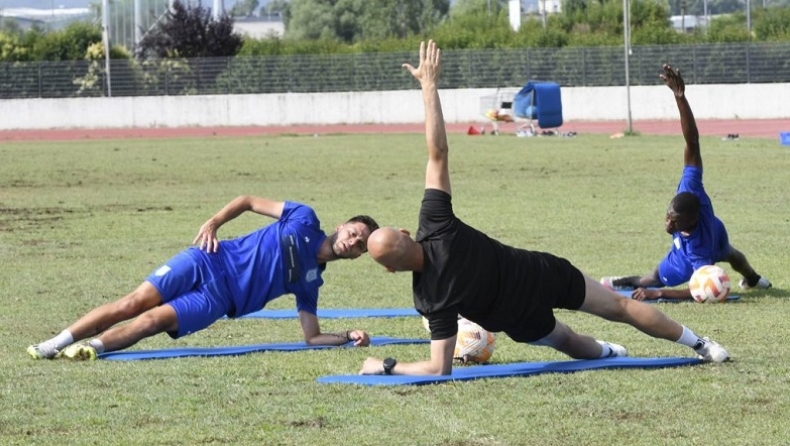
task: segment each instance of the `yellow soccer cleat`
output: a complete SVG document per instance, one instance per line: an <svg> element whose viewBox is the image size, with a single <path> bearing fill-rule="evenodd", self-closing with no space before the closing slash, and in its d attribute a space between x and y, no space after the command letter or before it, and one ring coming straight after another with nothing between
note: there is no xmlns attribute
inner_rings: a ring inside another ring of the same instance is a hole
<svg viewBox="0 0 790 446"><path fill-rule="evenodd" d="M89 361L96 360L98 355L96 349L90 345L77 343L79 344L74 344L67 347L58 354L57 357L76 361Z"/></svg>
<svg viewBox="0 0 790 446"><path fill-rule="evenodd" d="M29 346L26 350L27 354L32 358L37 360L46 359L52 359L56 357L59 353L57 349L50 345L45 343L43 344L36 344Z"/></svg>

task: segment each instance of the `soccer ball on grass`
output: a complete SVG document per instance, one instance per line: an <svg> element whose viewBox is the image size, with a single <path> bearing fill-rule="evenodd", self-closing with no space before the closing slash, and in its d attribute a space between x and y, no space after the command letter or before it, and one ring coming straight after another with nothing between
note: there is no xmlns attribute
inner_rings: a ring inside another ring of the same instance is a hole
<svg viewBox="0 0 790 446"><path fill-rule="evenodd" d="M695 301L702 303L714 303L724 301L728 296L730 292L731 286L729 277L725 270L718 266L714 265L707 265L697 269L693 274L689 282L689 289Z"/></svg>
<svg viewBox="0 0 790 446"><path fill-rule="evenodd" d="M456 343L453 355L454 362L461 365L472 364L484 364L488 362L492 356L495 349L495 337L494 333L488 331L477 324L465 318L458 318L458 331ZM424 327L429 330L428 320L423 317L422 322Z"/></svg>

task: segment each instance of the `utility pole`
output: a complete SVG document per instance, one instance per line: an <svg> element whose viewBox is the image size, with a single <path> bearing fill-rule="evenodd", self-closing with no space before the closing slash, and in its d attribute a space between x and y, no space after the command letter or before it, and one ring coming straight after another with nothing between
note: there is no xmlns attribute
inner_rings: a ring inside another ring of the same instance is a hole
<svg viewBox="0 0 790 446"><path fill-rule="evenodd" d="M630 45L630 21L629 0L623 0L624 24L624 49L625 71L626 96L627 98L627 132L628 134L632 133L632 115L631 110L630 87L629 65Z"/></svg>
<svg viewBox="0 0 790 446"><path fill-rule="evenodd" d="M109 21L109 0L102 0L102 26L103 42L105 57L105 65L107 89L107 96L112 98L111 89L110 55L110 44Z"/></svg>

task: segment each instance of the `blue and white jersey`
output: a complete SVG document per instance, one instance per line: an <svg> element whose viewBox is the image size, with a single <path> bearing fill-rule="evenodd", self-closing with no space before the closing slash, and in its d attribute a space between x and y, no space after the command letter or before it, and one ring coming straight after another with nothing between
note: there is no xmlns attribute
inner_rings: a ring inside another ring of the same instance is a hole
<svg viewBox="0 0 790 446"><path fill-rule="evenodd" d="M286 201L281 217L278 221L244 236L221 242L217 254L223 262L228 275L230 289L235 306L235 313L228 316L237 317L262 309L266 303L285 294L295 294L297 310L316 314L319 287L323 285L322 273L325 265L317 262L318 250L327 236L320 228L320 223L313 209L305 205Z"/></svg>
<svg viewBox="0 0 790 446"><path fill-rule="evenodd" d="M677 193L689 192L698 197L700 204L699 219L696 227L689 236L685 236L678 232L674 232L672 250L687 260L692 271L702 266L713 264L726 258L729 247L727 235L722 223L715 217L711 201L704 189L702 181L702 169L694 166L686 166L677 189Z"/></svg>

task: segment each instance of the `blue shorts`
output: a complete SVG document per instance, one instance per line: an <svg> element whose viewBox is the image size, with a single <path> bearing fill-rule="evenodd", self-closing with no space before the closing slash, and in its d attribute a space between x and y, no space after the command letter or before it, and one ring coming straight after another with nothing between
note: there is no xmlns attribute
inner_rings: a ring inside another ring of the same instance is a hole
<svg viewBox="0 0 790 446"><path fill-rule="evenodd" d="M695 269L691 261L680 252L672 248L658 266L659 279L664 286L677 286L689 281ZM727 232L720 220L716 219L716 226L719 236L716 252L712 253L713 263L721 262L726 260L729 254L730 247Z"/></svg>
<svg viewBox="0 0 790 446"><path fill-rule="evenodd" d="M194 248L190 248L174 256L145 279L159 290L163 303L169 305L175 310L178 323L178 332L167 332L174 339L202 330L226 314L235 312L230 292L226 284L225 272L220 266L210 260L207 254Z"/></svg>

